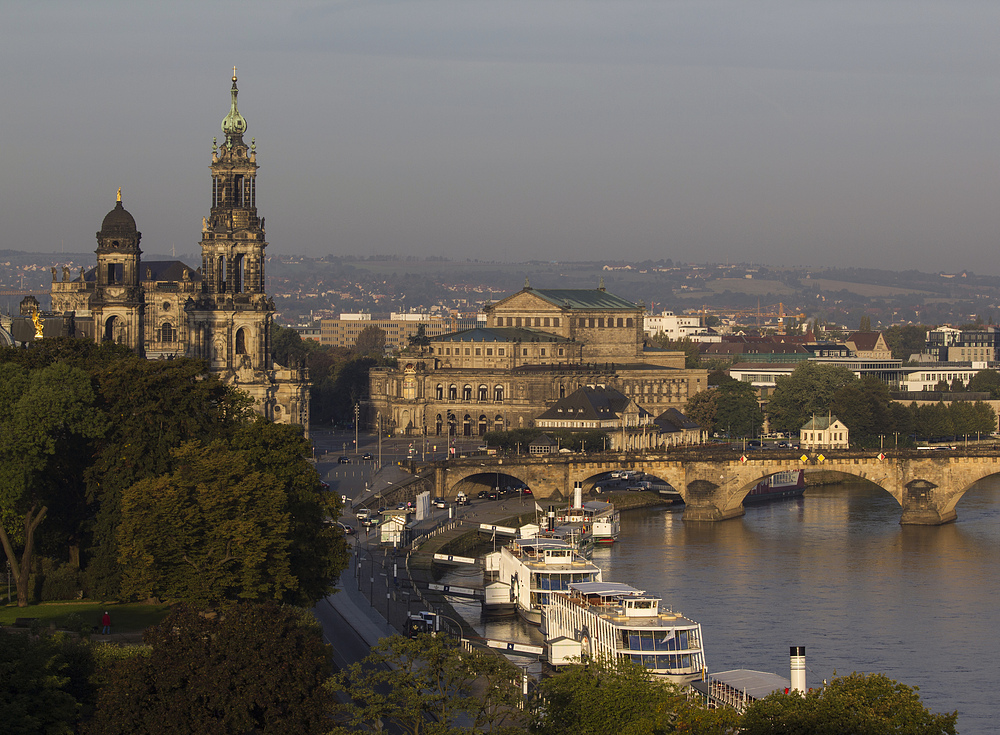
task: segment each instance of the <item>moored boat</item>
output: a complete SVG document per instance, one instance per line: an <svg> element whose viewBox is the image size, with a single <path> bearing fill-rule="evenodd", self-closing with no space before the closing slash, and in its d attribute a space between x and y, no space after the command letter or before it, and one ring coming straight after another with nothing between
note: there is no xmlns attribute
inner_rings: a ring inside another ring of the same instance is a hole
<svg viewBox="0 0 1000 735"><path fill-rule="evenodd" d="M568 590L551 593L544 608L546 639L549 660L554 666L576 660L625 658L642 665L655 676L679 684L687 684L702 677L706 666L700 624L668 609L662 609L658 598L626 584L596 581L571 583Z"/></svg>
<svg viewBox="0 0 1000 735"><path fill-rule="evenodd" d="M595 543L600 544L615 543L620 533L620 517L619 513L612 503L601 501L587 501L575 507L557 509L555 521L557 524L580 523L593 537Z"/></svg>
<svg viewBox="0 0 1000 735"><path fill-rule="evenodd" d="M542 625L542 608L548 604L551 593L567 591L573 583L600 581L602 577L601 569L576 552L570 543L563 540L547 538L515 539L503 547L499 553L497 581L508 587L517 612L526 621L535 625ZM502 593L496 592L497 597L502 597Z"/></svg>
<svg viewBox="0 0 1000 735"><path fill-rule="evenodd" d="M743 504L765 502L772 500L799 496L804 493L805 488L804 469L787 470L768 476L755 485L744 499Z"/></svg>

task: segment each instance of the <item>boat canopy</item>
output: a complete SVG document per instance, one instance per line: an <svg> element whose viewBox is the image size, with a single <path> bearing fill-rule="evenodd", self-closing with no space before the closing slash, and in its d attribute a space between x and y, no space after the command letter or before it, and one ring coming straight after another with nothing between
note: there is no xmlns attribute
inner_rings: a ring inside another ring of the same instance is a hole
<svg viewBox="0 0 1000 735"><path fill-rule="evenodd" d="M645 591L632 587L628 584L612 582L579 582L577 583L570 583L569 588L586 596L612 597L621 596L645 596Z"/></svg>

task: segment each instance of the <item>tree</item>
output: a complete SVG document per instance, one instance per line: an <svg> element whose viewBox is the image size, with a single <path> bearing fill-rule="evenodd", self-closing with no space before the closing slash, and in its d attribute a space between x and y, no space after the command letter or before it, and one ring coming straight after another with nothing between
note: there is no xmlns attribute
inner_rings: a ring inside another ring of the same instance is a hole
<svg viewBox="0 0 1000 735"><path fill-rule="evenodd" d="M775 389L767 406L771 426L774 431L797 432L814 415L825 415L830 412L833 395L841 388L858 380L849 369L841 366L823 365L810 361L802 361L789 376L777 378Z"/></svg>
<svg viewBox="0 0 1000 735"><path fill-rule="evenodd" d="M390 721L403 731L415 735L431 729L430 722L434 723L434 732L451 732L461 720L472 720L476 733L510 718L516 711L513 706L520 698L519 671L510 663L491 654L464 651L456 640L447 637L422 634L412 639L396 636L380 640L373 648L370 656L338 674L335 679L337 689L350 697L351 703L345 709L342 720L343 732L355 732L378 721ZM476 684L487 693L488 697L480 696Z"/></svg>
<svg viewBox="0 0 1000 735"><path fill-rule="evenodd" d="M863 380L850 383L838 389L831 400L830 411L848 427L852 445L864 446L871 444L877 445L877 437L893 432L892 414L889 409L890 401L888 387L878 379L867 375Z"/></svg>
<svg viewBox="0 0 1000 735"><path fill-rule="evenodd" d="M868 316L864 316L860 318L859 327L859 332L871 332L871 318Z"/></svg>
<svg viewBox="0 0 1000 735"><path fill-rule="evenodd" d="M894 359L908 360L911 355L922 353L926 347L926 335L928 328L921 325L904 325L889 327L883 332L883 336L891 350Z"/></svg>
<svg viewBox="0 0 1000 735"><path fill-rule="evenodd" d="M207 373L207 363L197 360L150 361L130 355L92 365L109 428L86 472L89 500L95 510L92 557L87 571L94 593L110 600L119 596L121 568L118 563L117 532L121 511L121 496L125 490L141 480L166 474L174 468L174 450L184 442L199 441L206 444L217 439L228 439L253 416L252 403L246 394L222 384L218 377Z"/></svg>
<svg viewBox="0 0 1000 735"><path fill-rule="evenodd" d="M991 398L995 399L1000 397L1000 372L992 369L986 369L980 371L970 379L968 386L969 392L985 392L989 393Z"/></svg>
<svg viewBox="0 0 1000 735"><path fill-rule="evenodd" d="M652 679L648 671L640 665L624 659L598 660L571 666L556 675L543 680L539 688L539 701L534 708L531 732L537 735L605 735L609 733L633 734L678 732L722 735L734 731L737 716L733 710L723 709L708 711L692 700L676 685Z"/></svg>
<svg viewBox="0 0 1000 735"><path fill-rule="evenodd" d="M716 390L704 390L696 393L690 397L685 407L685 416L706 430L711 432L715 430L715 419L717 411L717 406L715 400Z"/></svg>
<svg viewBox="0 0 1000 735"><path fill-rule="evenodd" d="M356 339L353 349L354 353L359 356L383 355L386 342L386 333L380 328L374 325L368 325L361 330Z"/></svg>
<svg viewBox="0 0 1000 735"><path fill-rule="evenodd" d="M95 397L90 378L85 371L62 363L55 363L29 372L19 365L4 362L0 367L0 539L16 581L19 607L28 605L28 578L38 529L52 506L61 502L70 504L72 491L83 492L81 447L104 433L105 427L94 405Z"/></svg>
<svg viewBox="0 0 1000 735"><path fill-rule="evenodd" d="M764 418L757 399L756 391L751 384L733 380L715 387L715 402L716 406L715 431L727 431L731 437L751 437L759 435L763 425Z"/></svg>
<svg viewBox="0 0 1000 735"><path fill-rule="evenodd" d="M3 714L3 730L8 733L49 733L53 735L69 735L75 732L77 723L89 714L95 699L94 688L90 682L93 671L93 659L87 644L67 638L64 634L33 636L7 632L0 626L0 710Z"/></svg>
<svg viewBox="0 0 1000 735"><path fill-rule="evenodd" d="M253 469L275 476L283 489L286 510L289 516L289 559L291 572L298 582L285 600L300 605L310 605L325 597L349 563L349 553L345 537L339 526L328 522L332 518L340 518L341 502L336 494L322 490L318 473L309 460L312 450L301 426L275 424L259 418L252 423L239 430L232 440L231 447L242 456Z"/></svg>
<svg viewBox="0 0 1000 735"><path fill-rule="evenodd" d="M802 733L831 734L850 733L854 735L956 735L957 712L946 714L932 714L921 702L916 688L900 684L882 674L864 674L854 673L848 676L835 678L825 687L809 691L805 696L795 693L775 693L753 703L741 718L741 732L747 735L798 735Z"/></svg>
<svg viewBox="0 0 1000 735"><path fill-rule="evenodd" d="M134 733L161 735L182 732L194 735L241 734L245 733L310 735L328 732L335 704L331 690L326 686L332 661L317 624L307 611L270 602L262 605L241 602L207 614L183 606L170 613L160 624L147 630L143 639L149 647L148 654L115 661L99 673L101 686L94 717L87 731L91 735L124 735Z"/></svg>
<svg viewBox="0 0 1000 735"><path fill-rule="evenodd" d="M294 593L298 583L291 570L290 516L285 489L273 474L257 470L238 452L233 452L220 441L205 445L192 441L175 451L177 469L167 475L138 482L123 493L118 537L119 561L123 569L122 594L129 599L158 598L184 600L201 605L231 599L255 600L281 599Z"/></svg>

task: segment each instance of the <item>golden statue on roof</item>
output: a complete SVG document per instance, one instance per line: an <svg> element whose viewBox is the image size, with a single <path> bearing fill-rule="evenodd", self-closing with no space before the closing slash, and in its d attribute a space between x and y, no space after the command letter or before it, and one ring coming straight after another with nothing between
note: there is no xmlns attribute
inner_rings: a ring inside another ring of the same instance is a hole
<svg viewBox="0 0 1000 735"><path fill-rule="evenodd" d="M43 336L43 323L38 309L34 308L32 311L31 318L34 325L36 339L41 339Z"/></svg>

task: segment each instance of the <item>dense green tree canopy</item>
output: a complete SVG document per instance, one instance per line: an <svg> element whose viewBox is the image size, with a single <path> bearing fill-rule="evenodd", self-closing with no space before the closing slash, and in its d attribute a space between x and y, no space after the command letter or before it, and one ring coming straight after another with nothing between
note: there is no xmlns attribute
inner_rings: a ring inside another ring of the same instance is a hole
<svg viewBox="0 0 1000 735"><path fill-rule="evenodd" d="M834 395L843 387L857 382L857 378L847 367L823 365L807 360L798 364L790 376L777 378L775 389L767 405L768 416L772 430L786 432L797 432L813 415L826 415L831 411Z"/></svg>
<svg viewBox="0 0 1000 735"><path fill-rule="evenodd" d="M646 668L623 659L612 662L595 661L582 665L574 665L541 683L538 696L544 704L536 709L530 732L539 735L605 735L612 733L635 735L678 733L698 733L702 735L723 735L734 731L737 717L733 710L725 709L708 711L692 700L678 687L666 682L653 680Z"/></svg>
<svg viewBox="0 0 1000 735"><path fill-rule="evenodd" d="M363 729L373 729L376 722L391 722L401 731L412 734L467 731L460 723L469 723L473 732L493 731L497 726L520 715L514 705L520 702L520 671L505 659L494 654L466 651L452 638L422 634L413 639L396 636L378 641L368 658L339 673L336 679L336 688L350 697L351 702L342 713L339 732L356 732Z"/></svg>
<svg viewBox="0 0 1000 735"><path fill-rule="evenodd" d="M992 399L1000 398L1000 372L992 369L986 369L979 372L969 380L968 390L974 392L985 392L989 393Z"/></svg>
<svg viewBox="0 0 1000 735"><path fill-rule="evenodd" d="M933 714L922 704L915 688L900 684L881 674L854 674L833 679L826 687L811 690L807 695L776 693L755 702L743 716L741 732L750 735L909 735L956 735L957 713Z"/></svg>
<svg viewBox="0 0 1000 735"><path fill-rule="evenodd" d="M283 448L304 449L289 438L289 432L261 422L243 432L232 449L220 440L206 446L192 441L175 450L176 469L169 474L140 481L122 493L122 519L118 529L119 561L123 569L122 594L131 599L154 597L206 604L232 599L261 601L271 599L311 603L325 595L347 561L341 533L325 523L328 511L336 512L336 501L328 503L321 497L315 470L303 460L300 466L282 460Z"/></svg>
<svg viewBox="0 0 1000 735"><path fill-rule="evenodd" d="M386 342L386 335L385 331L374 325L369 324L361 330L356 339L353 351L356 355L363 356L377 356L383 354Z"/></svg>
<svg viewBox="0 0 1000 735"><path fill-rule="evenodd" d="M0 540L17 582L18 604L24 607L28 602L27 584L36 533L51 507L58 507L64 527L77 525L66 509L82 507L83 486L77 469L89 458L88 443L105 433L105 425L95 405L96 396L86 371L58 361L33 371L13 363L0 363Z"/></svg>
<svg viewBox="0 0 1000 735"><path fill-rule="evenodd" d="M7 632L0 626L0 728L4 733L66 735L76 732L76 726L92 709L95 692L90 680L93 673L93 659L86 645L60 634L35 636Z"/></svg>
<svg viewBox="0 0 1000 735"><path fill-rule="evenodd" d="M111 662L100 674L101 685L95 715L87 732L91 735L172 735L179 733L214 735L257 733L279 735L316 735L329 732L335 701L327 684L331 663L328 647L323 643L320 629L310 614L298 608L269 603L263 605L240 603L206 614L184 606L174 611L159 625L147 630L143 640L151 647L148 654Z"/></svg>

